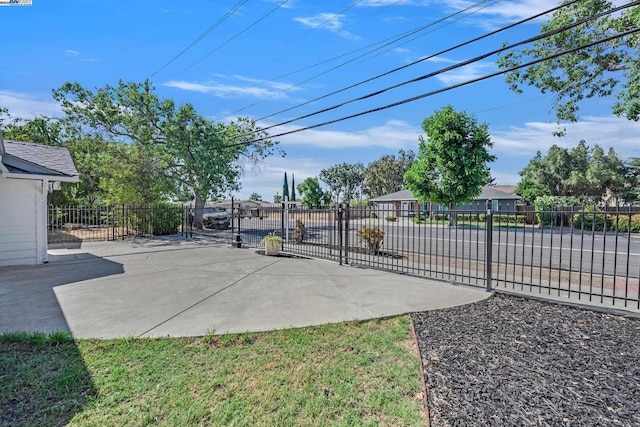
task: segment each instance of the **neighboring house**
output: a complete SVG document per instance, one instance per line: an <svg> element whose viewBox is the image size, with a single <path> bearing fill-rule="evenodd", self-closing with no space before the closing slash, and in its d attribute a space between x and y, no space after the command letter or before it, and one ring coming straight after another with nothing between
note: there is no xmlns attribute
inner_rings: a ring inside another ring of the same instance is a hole
<svg viewBox="0 0 640 427"><path fill-rule="evenodd" d="M441 211L448 210L448 207L429 202L420 204L417 199L410 190L402 190L375 198L369 200L375 204L375 206L378 216L385 216L408 217L413 216L420 212L424 214L431 211ZM490 185L484 187L480 195L471 202L463 204L457 206L457 211L481 211L486 209L486 200L492 200L492 210L495 212L513 212L517 210L516 206L523 201L521 197L512 193L508 192L515 188L511 186L494 186ZM499 188L507 190L502 192Z"/></svg>
<svg viewBox="0 0 640 427"><path fill-rule="evenodd" d="M48 262L47 249L47 203L48 193L60 188L60 182L78 182L78 173L67 148L45 146L37 144L9 141L3 141L0 133L0 266L13 265L30 265Z"/></svg>

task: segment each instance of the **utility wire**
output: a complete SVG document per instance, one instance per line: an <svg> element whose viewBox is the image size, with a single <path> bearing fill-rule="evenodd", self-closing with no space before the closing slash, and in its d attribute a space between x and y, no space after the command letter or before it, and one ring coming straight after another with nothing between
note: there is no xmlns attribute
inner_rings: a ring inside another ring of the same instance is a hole
<svg viewBox="0 0 640 427"><path fill-rule="evenodd" d="M242 145L246 145L272 138L275 138L340 122L387 109L392 108L461 87L515 71L524 68L546 61L564 56L572 53L623 37L640 32L640 28L634 28L629 30L598 40L553 54L522 64L506 69L443 88L409 98L379 107L354 114L327 121L266 137L258 138L249 141L227 144L227 147Z"/></svg>
<svg viewBox="0 0 640 427"><path fill-rule="evenodd" d="M429 60L437 56L442 55L465 46L476 42L512 28L564 7L578 2L581 0L574 0L567 3L560 5L519 21L477 37L427 56L420 59L377 75L371 78L364 80L343 88L315 98L296 105L256 119L256 121L262 120L290 111L317 101L354 88L399 71Z"/></svg>
<svg viewBox="0 0 640 427"><path fill-rule="evenodd" d="M317 111L266 127L261 129L263 131L287 124L333 110L355 102L374 97L386 92L408 84L418 82L479 61L493 55L512 49L516 47L543 39L568 30L585 23L618 11L624 9L640 4L640 0L636 0L627 4L574 22L570 24L556 29L503 47L483 54L467 60L445 67L435 71L376 91ZM236 138L241 138L251 134L250 132L241 135L237 135Z"/></svg>
<svg viewBox="0 0 640 427"><path fill-rule="evenodd" d="M253 85L244 87L243 89L249 89L287 77L350 55L367 49L374 46L384 43L384 44L361 55L329 69L316 75L309 79L291 86L287 89L292 89L320 76L326 74L365 56L391 45L405 38L420 32L437 24L447 20L477 7L478 9L464 16L470 16L488 5L480 7L482 4L490 2L493 4L503 0L480 0L472 5L430 23L382 40L331 58L322 61L257 83ZM450 24L451 23L447 23L433 30L433 32ZM212 101L204 101L197 105L201 105ZM457 20L451 21L456 22Z"/></svg>
<svg viewBox="0 0 640 427"><path fill-rule="evenodd" d="M357 0L357 1L353 3L341 11L335 14L319 24L311 28L307 31L292 41L292 42L298 40L313 31L321 27L327 23L337 18L337 17L342 15L349 10L354 7L363 2L365 0Z"/></svg>
<svg viewBox="0 0 640 427"><path fill-rule="evenodd" d="M265 19L277 10L284 6L289 0L285 0L273 8L263 15L258 19L248 26L214 49L209 52L205 55L182 70L182 72L186 71L207 58L240 36Z"/></svg>
<svg viewBox="0 0 640 427"><path fill-rule="evenodd" d="M360 59L370 54L397 42L397 40L378 47L368 52L362 54L345 62L332 67L324 71L310 77L289 87L284 90L290 90L324 75L334 71ZM489 3L471 12L467 15L445 23L422 35L420 37L438 30L447 26L465 17L475 13L484 8L489 6ZM425 28L430 27L448 18L444 17L424 27ZM502 0L492 0L493 4L494 4Z"/></svg>
<svg viewBox="0 0 640 427"><path fill-rule="evenodd" d="M188 51L194 46L201 41L225 21L249 0L239 0L238 2L213 24L197 37L187 46L166 63L151 74L149 77L152 77L164 69Z"/></svg>

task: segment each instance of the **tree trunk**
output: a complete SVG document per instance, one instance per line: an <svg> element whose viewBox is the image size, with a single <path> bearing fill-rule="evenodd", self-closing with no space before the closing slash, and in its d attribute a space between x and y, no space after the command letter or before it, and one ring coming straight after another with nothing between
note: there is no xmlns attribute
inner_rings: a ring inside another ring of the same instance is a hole
<svg viewBox="0 0 640 427"><path fill-rule="evenodd" d="M205 201L203 200L200 192L194 189L195 201L194 218L193 222L193 226L197 229L203 229L203 217L204 207Z"/></svg>
<svg viewBox="0 0 640 427"><path fill-rule="evenodd" d="M449 226L456 226L457 224L457 218L456 205L454 204L450 204L449 207Z"/></svg>

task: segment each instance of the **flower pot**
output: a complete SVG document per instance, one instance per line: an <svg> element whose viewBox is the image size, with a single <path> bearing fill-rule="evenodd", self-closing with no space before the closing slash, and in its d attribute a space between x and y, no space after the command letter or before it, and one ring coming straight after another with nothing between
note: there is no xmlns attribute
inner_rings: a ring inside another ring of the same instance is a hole
<svg viewBox="0 0 640 427"><path fill-rule="evenodd" d="M265 241L265 254L269 256L277 256L279 253L281 242L273 240L271 241L267 240L269 241Z"/></svg>

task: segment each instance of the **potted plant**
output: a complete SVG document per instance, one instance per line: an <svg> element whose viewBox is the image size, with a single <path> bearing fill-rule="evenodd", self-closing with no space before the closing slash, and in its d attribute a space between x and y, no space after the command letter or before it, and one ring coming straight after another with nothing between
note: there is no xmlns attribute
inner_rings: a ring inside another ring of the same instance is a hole
<svg viewBox="0 0 640 427"><path fill-rule="evenodd" d="M271 232L260 241L265 245L265 254L269 256L277 256L279 253L280 247L283 242L283 238L275 234L275 232Z"/></svg>

